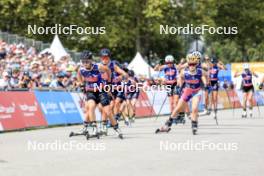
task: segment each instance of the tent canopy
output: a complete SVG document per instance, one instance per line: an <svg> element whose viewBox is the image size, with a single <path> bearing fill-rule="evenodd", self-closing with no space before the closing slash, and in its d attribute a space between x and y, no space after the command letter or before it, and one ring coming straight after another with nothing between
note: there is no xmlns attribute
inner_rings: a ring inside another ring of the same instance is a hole
<svg viewBox="0 0 264 176"><path fill-rule="evenodd" d="M55 35L55 36L50 47L50 50L49 50L52 54L54 57L56 62L57 61L61 59L61 58L68 55L68 54L65 50L58 36L59 35Z"/></svg>
<svg viewBox="0 0 264 176"><path fill-rule="evenodd" d="M136 75L141 75L151 77L149 76L154 74L154 69L143 59L142 55L138 52L137 53L133 60L129 63L128 68L129 69L133 70L134 71Z"/></svg>

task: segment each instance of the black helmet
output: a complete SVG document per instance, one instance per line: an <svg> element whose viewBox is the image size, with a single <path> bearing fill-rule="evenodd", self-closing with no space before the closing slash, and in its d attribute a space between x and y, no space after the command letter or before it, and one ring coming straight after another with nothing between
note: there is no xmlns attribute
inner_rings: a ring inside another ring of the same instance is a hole
<svg viewBox="0 0 264 176"><path fill-rule="evenodd" d="M31 75L29 71L24 71L23 75L29 77L31 77Z"/></svg>
<svg viewBox="0 0 264 176"><path fill-rule="evenodd" d="M109 49L105 48L103 48L102 50L101 48L100 55L101 56L109 56L110 58L111 54L111 53Z"/></svg>
<svg viewBox="0 0 264 176"><path fill-rule="evenodd" d="M135 74L133 70L128 70L128 74L130 77L134 77Z"/></svg>
<svg viewBox="0 0 264 176"><path fill-rule="evenodd" d="M80 60L92 60L93 58L93 53L90 51L88 50L86 50L82 52L80 58Z"/></svg>
<svg viewBox="0 0 264 176"><path fill-rule="evenodd" d="M217 64L218 62L218 60L215 56L211 58L211 62L214 64Z"/></svg>

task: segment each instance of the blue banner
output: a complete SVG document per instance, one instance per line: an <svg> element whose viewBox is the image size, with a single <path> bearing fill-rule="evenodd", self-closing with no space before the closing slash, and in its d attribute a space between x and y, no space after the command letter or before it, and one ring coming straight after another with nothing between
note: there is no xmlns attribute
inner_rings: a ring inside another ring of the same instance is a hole
<svg viewBox="0 0 264 176"><path fill-rule="evenodd" d="M41 107L43 113L48 123L48 125L67 124L76 123L81 123L82 119L77 107L70 93L66 92L52 92L34 91L36 97Z"/></svg>
<svg viewBox="0 0 264 176"><path fill-rule="evenodd" d="M219 71L218 77L220 82L227 80L225 81L231 82L231 64L226 64L226 69L228 70L223 70Z"/></svg>
<svg viewBox="0 0 264 176"><path fill-rule="evenodd" d="M254 97L256 101L257 105L257 106L264 105L264 95L263 91L255 91Z"/></svg>

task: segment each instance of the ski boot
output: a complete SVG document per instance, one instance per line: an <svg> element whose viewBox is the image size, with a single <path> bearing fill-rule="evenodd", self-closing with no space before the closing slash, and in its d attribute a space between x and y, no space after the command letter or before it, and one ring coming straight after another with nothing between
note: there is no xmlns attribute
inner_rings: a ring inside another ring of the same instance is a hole
<svg viewBox="0 0 264 176"><path fill-rule="evenodd" d="M196 135L197 134L198 126L198 122L196 121L192 121L192 131L193 135Z"/></svg>
<svg viewBox="0 0 264 176"><path fill-rule="evenodd" d="M249 113L250 118L254 117L253 116L253 113L252 108L250 108Z"/></svg>
<svg viewBox="0 0 264 176"><path fill-rule="evenodd" d="M123 135L120 129L118 124L116 124L113 128L115 131L117 135L120 139L123 139Z"/></svg>
<svg viewBox="0 0 264 176"><path fill-rule="evenodd" d="M107 128L111 128L112 126L110 120L107 120L106 125Z"/></svg>
<svg viewBox="0 0 264 176"><path fill-rule="evenodd" d="M178 124L185 124L186 120L185 122L185 113L184 112L180 112L176 119L173 119L173 123L177 125Z"/></svg>
<svg viewBox="0 0 264 176"><path fill-rule="evenodd" d="M100 135L104 135L107 136L108 134L108 130L107 123L109 122L105 121L102 121L100 131Z"/></svg>
<svg viewBox="0 0 264 176"><path fill-rule="evenodd" d="M100 133L97 126L96 122L93 122L91 125L92 129L92 133L90 135L89 131L86 135L86 139L89 140L91 138L96 137L98 140L100 137Z"/></svg>
<svg viewBox="0 0 264 176"><path fill-rule="evenodd" d="M72 132L74 131L70 132L69 137L77 136L82 135L86 136L89 132L88 129L88 127L92 124L88 122L84 122L84 124L82 125L84 125L82 129L77 132Z"/></svg>
<svg viewBox="0 0 264 176"><path fill-rule="evenodd" d="M244 110L243 109L242 118L247 118L247 112L248 111Z"/></svg>
<svg viewBox="0 0 264 176"><path fill-rule="evenodd" d="M135 114L134 112L130 118L129 118L131 123L134 123L135 121Z"/></svg>
<svg viewBox="0 0 264 176"><path fill-rule="evenodd" d="M186 119L187 117L190 121L191 119L191 113L189 112L184 114L186 115Z"/></svg>
<svg viewBox="0 0 264 176"><path fill-rule="evenodd" d="M200 115L204 116L209 115L210 115L211 111L205 108L204 110Z"/></svg>
<svg viewBox="0 0 264 176"><path fill-rule="evenodd" d="M156 129L155 133L158 134L156 133L163 132L167 132L168 133L171 129L172 124L174 119L170 117L166 122L165 125L160 128Z"/></svg>
<svg viewBox="0 0 264 176"><path fill-rule="evenodd" d="M129 127L131 126L130 122L127 116L126 118L125 116L124 121L125 125Z"/></svg>
<svg viewBox="0 0 264 176"><path fill-rule="evenodd" d="M117 122L120 121L121 117L121 115L122 114L118 113L113 117L115 118Z"/></svg>

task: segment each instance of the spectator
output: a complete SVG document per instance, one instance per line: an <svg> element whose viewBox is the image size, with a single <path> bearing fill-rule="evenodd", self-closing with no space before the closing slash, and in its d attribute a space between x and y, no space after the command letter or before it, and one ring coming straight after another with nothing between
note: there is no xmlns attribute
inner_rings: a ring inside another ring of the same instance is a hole
<svg viewBox="0 0 264 176"><path fill-rule="evenodd" d="M0 89L4 89L4 90L13 88L11 86L10 80L11 76L11 74L6 71L4 73L3 71L2 77L4 78L0 79Z"/></svg>
<svg viewBox="0 0 264 176"><path fill-rule="evenodd" d="M31 77L29 72L24 72L22 78L19 83L20 88L22 88L31 89L33 84Z"/></svg>
<svg viewBox="0 0 264 176"><path fill-rule="evenodd" d="M11 83L11 87L17 89L15 88L19 88L20 87L19 82L20 71L19 68L15 68L12 70L12 74L10 82Z"/></svg>
<svg viewBox="0 0 264 176"><path fill-rule="evenodd" d="M52 81L49 87L52 88L59 89L57 88L61 89L65 89L66 88L64 84L63 85L63 80L65 76L66 75L62 72L59 72L56 77L57 77L57 79Z"/></svg>

